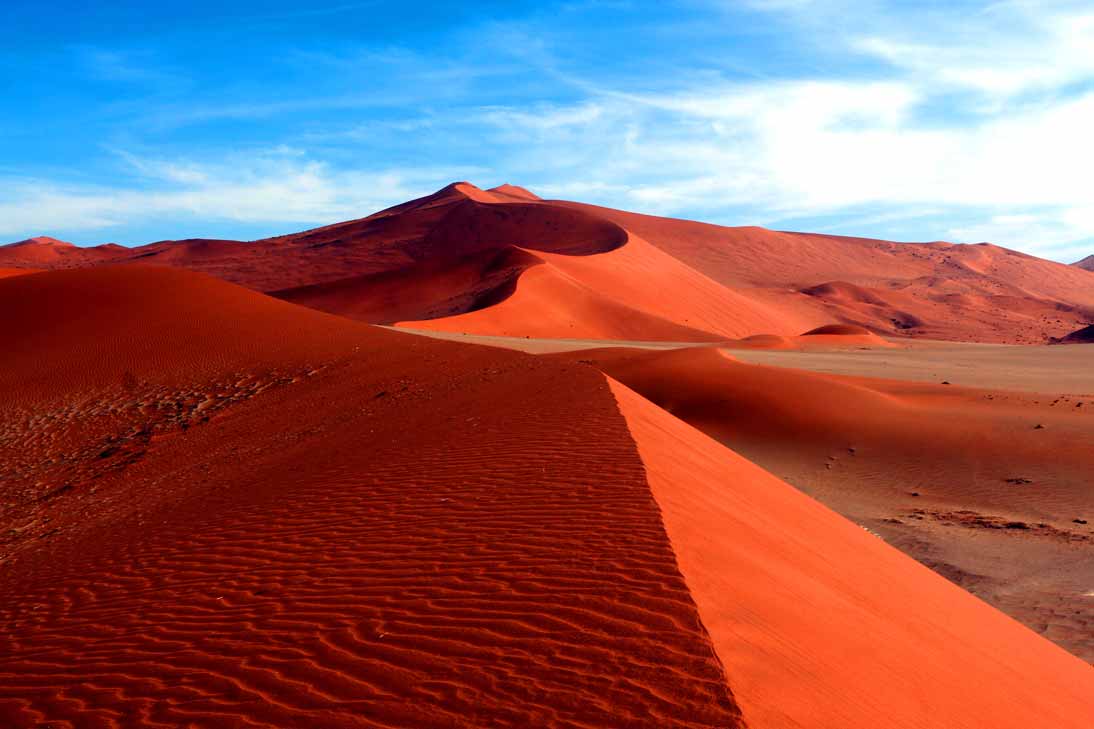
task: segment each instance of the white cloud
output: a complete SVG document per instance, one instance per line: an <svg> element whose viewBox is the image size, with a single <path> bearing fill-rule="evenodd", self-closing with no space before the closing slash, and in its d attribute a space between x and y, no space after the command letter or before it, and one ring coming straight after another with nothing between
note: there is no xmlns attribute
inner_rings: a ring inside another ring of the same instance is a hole
<svg viewBox="0 0 1094 729"><path fill-rule="evenodd" d="M1067 242L1094 237L1094 194L1087 180L1094 161L1089 129L1094 129L1094 93L958 122L920 119L916 108L930 99L929 89L910 82L805 81L731 85L657 96L610 94L597 101L597 115L581 114L586 105L553 111L557 117L573 120L563 131L514 114L489 113L488 124L502 117L510 127L525 122L542 143L515 152L510 166L540 172L547 195L589 197L599 201L667 215L745 207L765 221L850 211L863 218L899 218L904 210L910 218L924 211L949 211L956 220L980 215L987 227L947 226L933 237L985 238L1047 253ZM585 140L578 155L567 145L575 136Z"/></svg>
<svg viewBox="0 0 1094 729"><path fill-rule="evenodd" d="M603 110L598 103L585 103L570 107L563 107L552 105L545 105L530 111L502 107L488 108L480 112L478 120L501 127L512 126L527 130L531 129L544 131L584 125L595 121L601 117Z"/></svg>
<svg viewBox="0 0 1094 729"><path fill-rule="evenodd" d="M907 23L901 28L888 26L885 35L867 35L852 40L853 48L884 60L922 80L971 89L991 96L1006 97L1024 92L1049 90L1094 77L1094 10L1069 3L1005 2L992 5L975 14L955 12L942 17L949 29L939 23Z"/></svg>
<svg viewBox="0 0 1094 729"><path fill-rule="evenodd" d="M1042 92L1090 79L1094 72L1094 10L1088 0L1008 0L944 3L903 3L892 0L744 0L744 7L771 13L797 33L799 41L829 53L840 48L879 60L911 78L1002 99L1026 92ZM740 2L709 0L713 6L740 6Z"/></svg>
<svg viewBox="0 0 1094 729"><path fill-rule="evenodd" d="M130 185L111 187L66 184L25 178L0 180L0 186L5 192L0 201L0 235L9 236L34 231L85 231L160 219L260 223L277 222L313 225L364 216L390 205L430 192L456 174L453 170L379 171L337 171L294 150L281 149L262 154L245 156L216 163L148 158L125 153L124 159L141 176Z"/></svg>

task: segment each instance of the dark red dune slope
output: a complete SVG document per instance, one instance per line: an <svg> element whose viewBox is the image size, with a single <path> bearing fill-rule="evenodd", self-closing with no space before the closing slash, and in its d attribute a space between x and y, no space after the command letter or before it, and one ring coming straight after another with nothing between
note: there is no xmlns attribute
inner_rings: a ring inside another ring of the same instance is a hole
<svg viewBox="0 0 1094 729"><path fill-rule="evenodd" d="M1085 729L1094 721L1094 673L1079 661L588 366L383 331L269 298L203 275L164 267L123 266L19 276L0 281L0 307L13 315L0 333L6 357L0 376L0 536L0 725L15 727L680 727L954 728L1046 726Z"/></svg>
<svg viewBox="0 0 1094 729"><path fill-rule="evenodd" d="M506 185L486 191L464 182L364 218L255 242L215 240L162 241L130 250L110 245L82 249L44 238L0 248L0 266L56 269L124 263L154 263L193 269L304 305L368 322L477 334L569 338L711 341L762 335L791 336L831 323L862 327L878 334L980 342L1041 343L1065 336L1094 320L1094 281L1086 271L991 245L917 244L747 228L731 228L637 214L569 202L542 200L523 188Z"/></svg>

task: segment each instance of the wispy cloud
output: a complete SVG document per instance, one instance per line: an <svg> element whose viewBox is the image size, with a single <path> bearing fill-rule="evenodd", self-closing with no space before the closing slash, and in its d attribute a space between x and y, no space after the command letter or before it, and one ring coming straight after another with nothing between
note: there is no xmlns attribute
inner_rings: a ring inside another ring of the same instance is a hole
<svg viewBox="0 0 1094 729"><path fill-rule="evenodd" d="M28 231L90 231L154 219L256 223L317 224L363 216L414 196L425 194L456 173L449 169L341 171L307 157L302 151L282 148L213 163L188 160L149 158L126 153L121 156L137 176L128 185L100 186L11 177L0 181L6 195L0 201L0 236Z"/></svg>
<svg viewBox="0 0 1094 729"><path fill-rule="evenodd" d="M954 23L950 30L931 28L927 32L911 30L917 24L907 23L902 29L888 28L886 34L871 34L852 39L854 49L874 56L908 73L920 82L928 81L1004 98L1027 92L1053 91L1073 83L1089 81L1094 73L1094 10L1068 3L1004 2L989 6L970 17L955 13L948 19Z"/></svg>

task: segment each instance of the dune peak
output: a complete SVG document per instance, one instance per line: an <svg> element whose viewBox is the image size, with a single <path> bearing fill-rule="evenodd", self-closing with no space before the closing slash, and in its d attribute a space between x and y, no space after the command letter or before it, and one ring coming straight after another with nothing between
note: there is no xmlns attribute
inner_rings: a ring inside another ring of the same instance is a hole
<svg viewBox="0 0 1094 729"><path fill-rule="evenodd" d="M41 246L56 247L75 248L76 246L69 242L43 235L29 238L8 244L5 247Z"/></svg>
<svg viewBox="0 0 1094 729"><path fill-rule="evenodd" d="M538 201L542 199L537 195L526 188L508 183L491 188L487 191L496 194L533 201Z"/></svg>

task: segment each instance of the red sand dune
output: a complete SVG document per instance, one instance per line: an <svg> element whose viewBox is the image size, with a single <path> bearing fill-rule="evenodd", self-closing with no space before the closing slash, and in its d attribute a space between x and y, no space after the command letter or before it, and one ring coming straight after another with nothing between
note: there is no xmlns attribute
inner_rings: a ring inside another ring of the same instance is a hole
<svg viewBox="0 0 1094 729"><path fill-rule="evenodd" d="M656 340L693 342L718 341L723 338L715 334L695 329L642 309L628 305L566 275L555 267L545 264L526 271L515 283L512 296L496 302L491 306L448 318L400 322L405 327L490 335L635 340Z"/></svg>
<svg viewBox="0 0 1094 729"><path fill-rule="evenodd" d="M1091 667L1058 649L1049 649L1041 638L744 459L620 385L612 385L642 457L681 570L728 675L745 718L750 727L807 727L814 729L946 727L950 728L1082 726L1094 720Z"/></svg>
<svg viewBox="0 0 1094 729"><path fill-rule="evenodd" d="M0 266L58 268L118 263L160 263L198 270L264 292L279 294L302 304L372 323L399 321L410 327L520 336L679 339L693 341L742 338L760 334L787 336L833 322L863 327L877 334L989 342L1042 343L1080 328L1094 318L1094 285L1085 271L990 245L914 244L748 228L730 228L642 215L575 203L542 200L526 190L509 184L485 191L463 181L368 217L251 243L217 240L164 241L133 249L104 246L88 249L41 246L0 248ZM497 276L489 262L517 256L519 248L542 262L534 266L506 268L511 275ZM630 321L624 332L617 324L624 318Z"/></svg>
<svg viewBox="0 0 1094 729"><path fill-rule="evenodd" d="M1094 271L1094 254L1086 257L1081 260L1074 263L1073 265L1081 269L1089 271Z"/></svg>
<svg viewBox="0 0 1094 729"><path fill-rule="evenodd" d="M69 248L75 248L75 246L71 243L47 236L38 236L8 244L2 247L12 250L22 249L28 251L62 250Z"/></svg>
<svg viewBox="0 0 1094 729"><path fill-rule="evenodd" d="M772 334L758 334L736 340L721 342L721 346L728 349L775 350L860 349L891 349L899 346L862 327L843 324L831 324L815 328L797 336L790 337Z"/></svg>
<svg viewBox="0 0 1094 729"><path fill-rule="evenodd" d="M945 385L845 377L741 363L709 347L656 352L620 349L587 350L548 357L592 364L646 398L773 473L783 476L841 513L885 535L891 541L1088 660L1094 661L1094 605L1087 594L1094 571L1088 552L1094 544L1094 532L1085 522L1094 511L1089 475L1094 471L1094 417L1074 399L982 391Z"/></svg>
<svg viewBox="0 0 1094 729"><path fill-rule="evenodd" d="M795 348L794 342L789 338L781 335L765 334L756 334L745 338L726 343L725 346L737 348L763 349L784 350Z"/></svg>
<svg viewBox="0 0 1094 729"><path fill-rule="evenodd" d="M1084 271L989 244L903 243L838 236L773 231L754 227L733 228L651 216L574 203L559 202L608 218L722 285L801 320L812 319L813 326L840 320L879 332L967 341L1040 343L1074 329L1094 310L1094 288Z"/></svg>
<svg viewBox="0 0 1094 729"><path fill-rule="evenodd" d="M163 268L114 267L7 279L0 283L0 306L37 322L4 332L0 461L3 465L3 570L0 574L0 726L131 726L516 727L737 727L739 711L676 564L634 445L603 376L591 369L373 329L281 302L196 274Z"/></svg>
<svg viewBox="0 0 1094 729"><path fill-rule="evenodd" d="M46 236L40 236L0 246L0 266L19 268L42 268L47 269L81 267L101 263L129 250L115 245L108 245L93 247L78 247L70 243Z"/></svg>
<svg viewBox="0 0 1094 729"><path fill-rule="evenodd" d="M587 366L375 329L262 296L200 274L161 267L124 266L13 277L0 281L0 308L16 315L0 335L6 356L0 375L0 726L70 726L577 727L1030 727L1086 728L1094 718L1094 675L1088 667Z"/></svg>
<svg viewBox="0 0 1094 729"><path fill-rule="evenodd" d="M511 296L519 278L528 268L543 263L542 259L520 248L507 247L464 255L460 258L436 261L429 259L402 268L273 292L275 297L324 311L371 323L390 324L406 319L429 319L462 314L491 306Z"/></svg>

